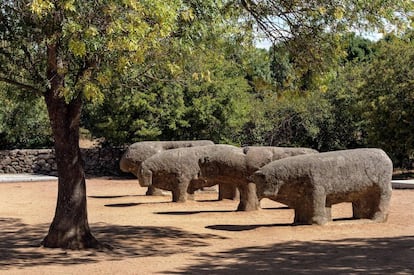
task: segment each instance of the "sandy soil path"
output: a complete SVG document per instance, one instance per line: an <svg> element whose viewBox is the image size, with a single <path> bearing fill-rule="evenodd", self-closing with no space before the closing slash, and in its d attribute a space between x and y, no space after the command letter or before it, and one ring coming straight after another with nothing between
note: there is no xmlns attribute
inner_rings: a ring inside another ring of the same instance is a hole
<svg viewBox="0 0 414 275"><path fill-rule="evenodd" d="M216 201L217 194L213 192L201 192L196 194L196 201L183 204L170 202L170 196L145 196L145 189L139 187L135 180L89 179L87 183L89 221L93 232L98 239L114 245L115 249L109 252L83 251L66 251L58 249L46 249L37 246L44 236L53 217L56 200L57 184L53 182L0 183L0 274L363 274L414 274L414 190L394 190L389 220L381 225L364 220L351 220L351 204L336 204L333 209L334 222L324 226L292 226L293 211L280 204L267 200L262 201L263 210L251 212L235 212L238 201Z"/></svg>

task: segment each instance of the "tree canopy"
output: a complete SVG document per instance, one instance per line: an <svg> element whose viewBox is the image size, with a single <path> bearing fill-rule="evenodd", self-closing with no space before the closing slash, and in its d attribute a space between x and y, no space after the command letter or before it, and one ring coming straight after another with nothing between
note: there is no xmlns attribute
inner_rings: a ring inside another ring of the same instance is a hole
<svg viewBox="0 0 414 275"><path fill-rule="evenodd" d="M199 3L189 1L190 16L178 20L177 27L172 36L165 39L162 44L162 54L152 56L141 64L131 67L133 78L128 75L122 78L122 81L113 83L111 91L102 104L90 105L84 117L85 127L91 130L93 134L104 137L110 143L123 144L146 139L212 139L218 142L229 141L234 134L235 127L242 124L248 108L248 92L250 88L244 78L243 63L243 54L252 50L252 32L243 21L239 22L240 10L235 7L229 7L206 1ZM135 71L140 71L142 67L150 68L146 73L136 76Z"/></svg>
<svg viewBox="0 0 414 275"><path fill-rule="evenodd" d="M116 74L124 73L133 63L140 63L149 55L160 49L162 40L173 30L179 7L178 1L169 1L168 5L160 1L53 1L43 0L29 1L20 0L16 1L2 1L0 8L2 23L1 42L1 80L41 94L51 85L52 79L48 79L46 69L52 45L58 47L56 74L64 79L64 84L59 91L61 95L65 97L68 102L81 94L87 99L99 100L103 99L103 90L111 81Z"/></svg>
<svg viewBox="0 0 414 275"><path fill-rule="evenodd" d="M401 38L390 36L379 42L377 47L377 53L373 59L364 70L364 81L360 91L361 97L365 107L363 112L362 117L366 123L368 142L374 146L382 148L390 153L391 157L398 166L410 166L407 164L414 162L414 68L414 37L412 32Z"/></svg>
<svg viewBox="0 0 414 275"><path fill-rule="evenodd" d="M326 64L333 63L336 57L343 55L341 36L345 33L360 31L368 33L373 32L386 33L392 31L401 33L411 26L411 22L414 3L409 0L385 1L381 0L361 1L345 0L323 1L269 1L241 0L241 3L250 14L261 30L276 44L283 43L292 54L293 62L305 75L308 70L317 70Z"/></svg>

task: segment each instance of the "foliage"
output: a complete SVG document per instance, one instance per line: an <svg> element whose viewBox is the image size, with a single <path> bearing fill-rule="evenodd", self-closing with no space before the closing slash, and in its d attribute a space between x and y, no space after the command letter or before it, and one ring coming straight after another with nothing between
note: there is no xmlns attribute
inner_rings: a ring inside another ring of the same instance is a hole
<svg viewBox="0 0 414 275"><path fill-rule="evenodd" d="M168 82L160 81L147 82L145 92L138 89L124 89L122 93L115 91L107 96L104 102L98 105L89 105L83 119L86 127L90 129L95 136L104 136L108 142L118 144L127 143L147 139L175 140L184 139L212 139L218 142L230 141L235 135L248 109L248 85L241 75L237 76L234 66L222 62L218 64L211 64L211 61L205 60L204 68L209 67L209 81L200 78L196 79L190 77L179 82L174 82L172 78Z"/></svg>
<svg viewBox="0 0 414 275"><path fill-rule="evenodd" d="M374 54L375 52L374 42L366 38L364 38L360 36L355 35L355 33L351 33L351 34L344 37L345 42L347 46L346 50L347 54L346 57L346 61L350 61L359 62L369 61Z"/></svg>
<svg viewBox="0 0 414 275"><path fill-rule="evenodd" d="M211 82L202 82L196 81L190 84L185 90L184 101L187 106L185 114L185 118L188 122L188 127L179 129L180 138L188 139L198 135L198 138L209 138L216 142L225 143L239 143L238 136L238 132L246 120L246 116L250 108L251 95L247 92L251 89L244 78L243 72L237 69L235 65L230 62L224 60L219 63L210 64L212 73Z"/></svg>
<svg viewBox="0 0 414 275"><path fill-rule="evenodd" d="M292 146L305 146L324 151L360 147L366 144L366 136L365 123L362 117L362 103L359 91L364 82L363 70L375 51L374 43L353 34L343 36L343 47L349 54L345 57L339 58L332 64L325 64L323 70L309 71L304 75L299 74L289 51L283 43L273 46L270 50L270 69L273 77L274 91L261 98L256 104L249 123L245 127L244 143L255 144Z"/></svg>
<svg viewBox="0 0 414 275"><path fill-rule="evenodd" d="M163 54L162 44L174 29L181 1L169 1L168 5L161 1L94 1L94 3L68 0L57 1L39 0L35 1L19 0L17 1L1 1L0 6L0 16L2 24L0 26L0 81L15 86L14 91L18 91L22 94L20 98L34 97L44 95L47 90L56 89L59 96L64 97L67 103L75 102L78 97L94 102L102 102L105 93L112 93L113 83L124 81L127 74L130 79L147 71L145 64L139 67L144 61ZM19 146L21 137L10 129L6 129L9 142L15 142L14 146ZM2 96L17 105L23 105L18 109L23 110L29 103L16 101L19 97L11 97L2 91ZM32 146L40 146L46 132ZM63 79L58 87L52 87L54 80ZM54 60L51 56L54 51L57 55ZM133 66L135 75L129 75ZM124 89L120 88L116 90L122 93ZM185 8L180 13L186 13ZM169 64L172 68L175 64ZM43 118L44 114L38 116Z"/></svg>
<svg viewBox="0 0 414 275"><path fill-rule="evenodd" d="M249 47L249 32L242 22L238 22L238 10L233 8L207 1L200 3L196 1L183 2L183 8L177 28L172 36L165 39L162 43L162 54L154 54L137 66L131 66L129 75L124 77L118 82L113 82L111 89L103 103L89 106L83 118L84 125L96 136L104 136L108 142L119 144L148 139L211 139L217 142L235 142L237 130L242 123L248 108L248 86L242 70L242 55ZM143 67L147 69L144 73L139 74Z"/></svg>
<svg viewBox="0 0 414 275"><path fill-rule="evenodd" d="M261 109L257 108L259 114L253 114L257 119L250 122L245 129L247 138L245 144L259 144L273 146L305 146L321 150L325 146L323 136L329 126L333 123L331 115L331 105L325 100L320 92L302 92L286 91L276 95L271 95L263 99L259 104L265 107Z"/></svg>
<svg viewBox="0 0 414 275"><path fill-rule="evenodd" d="M414 60L414 40L412 35L409 33L401 38L391 36L386 38L378 43L378 53L365 72L365 82L361 89L361 95L365 105L363 116L367 123L368 140L370 144L383 148L390 154L394 162L397 166L401 165L406 166L414 161Z"/></svg>
<svg viewBox="0 0 414 275"><path fill-rule="evenodd" d="M51 133L46 108L43 100L40 99L27 97L24 93L16 93L15 88L8 85L0 84L0 149L31 148L47 147L51 145Z"/></svg>
<svg viewBox="0 0 414 275"><path fill-rule="evenodd" d="M360 91L364 83L364 69L367 64L366 62L360 62L360 60L367 60L365 56L361 56L360 58L354 59L351 58L343 67L338 69L335 78L330 81L324 97L329 103L331 107L331 114L333 122L329 128L324 129L324 137L326 146L323 150L342 149L349 149L366 146L367 142L366 135L366 122L362 119L362 114L364 107L364 103L361 98Z"/></svg>
<svg viewBox="0 0 414 275"><path fill-rule="evenodd" d="M24 89L41 93L50 87L52 80L47 78L46 71L48 56L47 49L51 50L52 45L58 45L58 64L57 75L64 78L64 86L60 88L60 92L68 102L82 94L88 100L102 100L104 91L115 75L125 73L132 63L141 63L145 56L159 47L160 41L172 31L177 13L178 1L169 1L168 5L161 1L96 1L92 3L83 1L63 0L59 1L39 0L33 1L20 0L16 1L2 1L0 7L2 22L0 39L2 43L0 58L0 79Z"/></svg>
<svg viewBox="0 0 414 275"><path fill-rule="evenodd" d="M341 45L341 34L348 33L354 30L385 32L387 28L392 28L396 31L403 31L410 26L414 2L410 0L386 1L381 0L363 1L345 1L341 0L327 1L267 1L241 0L242 4L255 20L257 24L277 45L284 44L293 58L295 66L305 74L309 71L330 63L343 54L343 49Z"/></svg>
<svg viewBox="0 0 414 275"><path fill-rule="evenodd" d="M341 148L361 144L352 137L363 134L356 120L356 110L350 110L347 115L338 111L349 105L358 104L351 93L344 93L344 85L350 85L339 72L335 83L324 96L318 94L325 92L339 58L346 56L348 61L363 62L373 55L371 42L354 35L339 36L354 28L380 29L388 23L402 26L411 7L410 1L397 1L386 3L375 1L333 5L325 1L307 3L278 1L259 4L253 1L241 1L242 5L250 14L251 19L231 1L178 1L165 5L160 1L97 1L93 6L82 1L31 1L2 2L2 40L8 40L2 45L1 79L25 89L40 92L51 85L44 71L46 56L45 46L50 42L59 39L63 54L67 54L58 72L65 76L65 84L60 93L69 101L79 94L94 102L86 108L87 113L83 115L84 124L97 136L105 136L109 142L118 144L147 139L209 138L219 142L264 141L270 138L259 138L257 133L250 137L240 136L241 126L252 106L251 123L261 117L286 106L288 99L280 100L282 93L284 98L292 98L292 106L303 106L298 103L298 90L308 98L320 97L322 106L333 104L330 122L318 126L323 133L318 148ZM270 51L252 49L253 33L251 18L278 42ZM13 6L19 9L30 7L37 18L29 13L20 19L7 16ZM56 11L65 20L51 28L55 18L51 16ZM334 126L336 121L348 121L347 127ZM265 108L261 105L264 100L274 102ZM250 89L255 100L245 93ZM18 67L22 69L18 74L14 73ZM56 31L61 31L61 36L56 37ZM340 128L351 132L345 134Z"/></svg>

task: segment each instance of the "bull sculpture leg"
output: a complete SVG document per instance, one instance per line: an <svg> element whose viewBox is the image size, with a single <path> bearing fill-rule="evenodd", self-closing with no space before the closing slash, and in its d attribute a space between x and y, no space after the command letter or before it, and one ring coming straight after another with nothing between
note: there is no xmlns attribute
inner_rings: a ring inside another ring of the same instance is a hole
<svg viewBox="0 0 414 275"><path fill-rule="evenodd" d="M188 187L190 183L190 180L183 178L179 178L178 180L178 184L175 184L175 185L172 191L172 201L175 202L186 202L187 198L187 193Z"/></svg>
<svg viewBox="0 0 414 275"><path fill-rule="evenodd" d="M240 184L237 186L239 190L240 194L240 202L238 206L237 211L252 211L260 209L260 203L257 197L256 192L256 184L251 182L247 184Z"/></svg>
<svg viewBox="0 0 414 275"><path fill-rule="evenodd" d="M380 196L379 203L377 209L378 211L374 214L373 219L374 220L378 222L384 222L387 220L388 216L388 211L391 198L392 189L390 185L390 188L386 190L383 191Z"/></svg>
<svg viewBox="0 0 414 275"><path fill-rule="evenodd" d="M313 201L312 200L313 207L312 224L317 223L315 224L321 225L326 224L329 220L327 216L326 209L326 195L325 190L321 187L319 188L315 188L313 191L312 197Z"/></svg>
<svg viewBox="0 0 414 275"><path fill-rule="evenodd" d="M325 207L325 213L327 221L332 221L332 205L328 205L328 203Z"/></svg>

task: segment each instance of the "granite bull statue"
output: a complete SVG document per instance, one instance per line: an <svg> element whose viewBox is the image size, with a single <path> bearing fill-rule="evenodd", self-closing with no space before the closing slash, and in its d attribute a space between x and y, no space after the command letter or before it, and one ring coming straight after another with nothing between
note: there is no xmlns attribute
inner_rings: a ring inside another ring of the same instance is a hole
<svg viewBox="0 0 414 275"><path fill-rule="evenodd" d="M221 184L217 181L210 181L199 177L200 173L199 160L206 156L219 152L226 154L233 152L238 152L243 155L242 148L229 145L209 145L187 148L180 148L164 151L154 155L142 162L139 172L137 174L140 185L144 187L152 186L160 189L172 191L173 202L185 202L187 197L192 198L194 191L201 188Z"/></svg>
<svg viewBox="0 0 414 275"><path fill-rule="evenodd" d="M188 147L192 147L210 145L215 144L209 140L193 140L191 141L148 141L138 142L133 144L129 146L121 158L120 163L120 169L125 172L129 172L137 176L141 166L141 163L148 158L158 153L168 150L179 148ZM151 186L148 188L147 195L161 195L162 191Z"/></svg>
<svg viewBox="0 0 414 275"><path fill-rule="evenodd" d="M240 191L240 202L237 208L240 211L247 211L258 210L260 206L256 193L256 189L255 184L250 181L250 176L261 167L274 160L285 158L291 156L307 154L315 154L319 152L313 149L305 148L275 147L266 146L254 146L243 148L243 153L237 151L225 152L217 151L205 156L199 160L200 171L201 171L200 177L206 180L219 182L221 186L228 188L235 187Z"/></svg>
<svg viewBox="0 0 414 275"><path fill-rule="evenodd" d="M268 198L282 203L294 209L295 213L294 224L317 224L321 225L331 220L331 205L343 202L351 202L353 209L353 217L369 219L379 222L383 222L387 219L392 191L391 181L393 166L391 161L384 151L377 149L354 149L316 154L296 156L274 161L264 166L254 173L251 179L255 183L259 200L263 198Z"/></svg>

